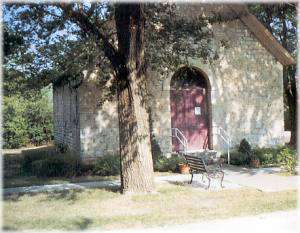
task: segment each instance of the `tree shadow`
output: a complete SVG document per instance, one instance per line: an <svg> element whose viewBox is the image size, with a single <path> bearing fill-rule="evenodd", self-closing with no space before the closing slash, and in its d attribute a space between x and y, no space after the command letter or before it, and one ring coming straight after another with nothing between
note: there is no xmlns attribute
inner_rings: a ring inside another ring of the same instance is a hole
<svg viewBox="0 0 300 233"><path fill-rule="evenodd" d="M72 221L72 225L74 225L76 229L84 230L88 228L93 222L93 220L89 218L85 217L81 217L79 218L75 219L77 220Z"/></svg>

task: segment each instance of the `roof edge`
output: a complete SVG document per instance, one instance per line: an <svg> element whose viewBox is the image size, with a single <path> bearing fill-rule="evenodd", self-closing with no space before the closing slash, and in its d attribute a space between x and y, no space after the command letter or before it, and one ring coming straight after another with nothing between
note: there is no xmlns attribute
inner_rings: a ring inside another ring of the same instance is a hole
<svg viewBox="0 0 300 233"><path fill-rule="evenodd" d="M292 65L297 64L295 60L292 56L275 38L269 31L254 15L250 13L246 6L242 4L228 4L229 8L235 13L241 16L239 18L254 35L267 51L268 51L284 66Z"/></svg>

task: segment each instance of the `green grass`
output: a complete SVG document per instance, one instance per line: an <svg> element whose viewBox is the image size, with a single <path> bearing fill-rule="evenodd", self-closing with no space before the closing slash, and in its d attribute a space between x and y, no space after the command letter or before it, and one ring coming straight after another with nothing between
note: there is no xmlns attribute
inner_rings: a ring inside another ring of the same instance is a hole
<svg viewBox="0 0 300 233"><path fill-rule="evenodd" d="M94 189L79 191L72 190L63 192L17 195L12 195L4 198L3 211L3 225L4 229L18 230L35 229L52 230L57 229L61 230L104 229L136 228L143 227L158 226L166 224L185 223L196 221L201 221L211 219L250 215L279 210L295 209L297 205L297 190L270 193L266 193L253 189L249 189L214 191L200 191L190 187L180 185L168 184L157 186L157 193L146 195L122 195L116 190Z"/></svg>

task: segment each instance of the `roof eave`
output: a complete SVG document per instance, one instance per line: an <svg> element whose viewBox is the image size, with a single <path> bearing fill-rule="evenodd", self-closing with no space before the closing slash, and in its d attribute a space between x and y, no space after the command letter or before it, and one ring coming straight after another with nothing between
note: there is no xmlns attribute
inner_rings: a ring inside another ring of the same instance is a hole
<svg viewBox="0 0 300 233"><path fill-rule="evenodd" d="M245 5L241 4L230 4L229 6L232 11L240 16L239 18L247 27L253 34L266 50L270 52L283 66L293 65L297 63L295 60L292 56L274 37L265 27L254 15L250 13Z"/></svg>

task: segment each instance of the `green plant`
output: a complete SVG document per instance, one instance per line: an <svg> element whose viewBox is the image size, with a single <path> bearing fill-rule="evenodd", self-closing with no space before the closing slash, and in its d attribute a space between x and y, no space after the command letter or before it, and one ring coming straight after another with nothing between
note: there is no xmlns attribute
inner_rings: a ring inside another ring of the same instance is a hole
<svg viewBox="0 0 300 233"><path fill-rule="evenodd" d="M286 147L282 146L277 146L279 147L271 148L265 148L267 147L259 148L255 148L254 147L253 152L257 158L259 158L261 165L266 166L278 165L278 160L277 158L279 153Z"/></svg>
<svg viewBox="0 0 300 233"><path fill-rule="evenodd" d="M26 108L25 101L22 97L18 96L14 96L12 97L4 97L3 114L3 130L4 148L17 148L26 145L29 141L27 134L27 126L28 124L25 116L25 112Z"/></svg>
<svg viewBox="0 0 300 233"><path fill-rule="evenodd" d="M52 105L49 99L49 92L52 91L48 88L25 98L21 95L15 94L17 95L7 96L4 97L3 113L3 130L4 148L18 148L25 145L29 143L36 145L44 144L48 142L52 139L53 131L53 124Z"/></svg>
<svg viewBox="0 0 300 233"><path fill-rule="evenodd" d="M249 165L249 156L245 153L241 152L237 150L232 150L230 153L230 164L240 166L242 165L243 166ZM228 161L228 157L227 153L221 155L221 158L225 158L224 159L226 163Z"/></svg>
<svg viewBox="0 0 300 233"><path fill-rule="evenodd" d="M49 97L47 96L47 92L43 92L33 100L28 102L26 107L25 116L28 121L28 127L27 131L30 142L35 145L40 145L50 141L52 137L53 131L53 109L52 105L49 101Z"/></svg>
<svg viewBox="0 0 300 233"><path fill-rule="evenodd" d="M22 164L22 169L24 174L27 175L32 175L32 173L33 169L32 164L34 161L47 159L47 158L55 155L56 153L54 149L52 148L48 149L48 148L46 149L38 149L24 150L22 153L24 158Z"/></svg>
<svg viewBox="0 0 300 233"><path fill-rule="evenodd" d="M239 146L238 151L247 155L247 165L250 165L251 160L257 159L257 158L253 152L253 151L249 142L244 138L245 139L242 139Z"/></svg>
<svg viewBox="0 0 300 233"><path fill-rule="evenodd" d="M10 177L17 177L22 175L22 163L24 158L23 158L22 154L3 154L3 174L5 178Z"/></svg>
<svg viewBox="0 0 300 233"><path fill-rule="evenodd" d="M69 177L76 176L80 171L80 161L78 157L71 154L67 153L63 154L56 154L52 156L46 157L48 158L33 161L31 165L32 167L31 173L36 176L39 177Z"/></svg>
<svg viewBox="0 0 300 233"><path fill-rule="evenodd" d="M278 162L280 162L289 173L296 173L295 169L297 164L297 155L296 150L289 148L284 148L278 155Z"/></svg>
<svg viewBox="0 0 300 233"><path fill-rule="evenodd" d="M169 158L168 158L165 156L161 155L157 156L155 160L153 161L154 163L154 169L155 171L164 172L178 172L178 165L181 163L186 163L185 159L182 157L174 154Z"/></svg>
<svg viewBox="0 0 300 233"><path fill-rule="evenodd" d="M92 167L92 173L95 175L105 176L114 175L119 175L120 173L120 160L119 156L111 155L105 155L105 156L97 158L97 159Z"/></svg>

